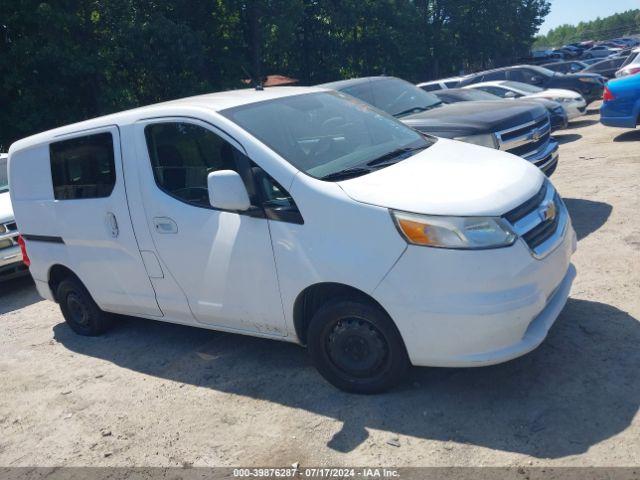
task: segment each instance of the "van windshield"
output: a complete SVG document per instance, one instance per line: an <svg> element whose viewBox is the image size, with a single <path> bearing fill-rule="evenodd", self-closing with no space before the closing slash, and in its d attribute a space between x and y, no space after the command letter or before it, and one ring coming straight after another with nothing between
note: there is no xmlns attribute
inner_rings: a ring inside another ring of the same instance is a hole
<svg viewBox="0 0 640 480"><path fill-rule="evenodd" d="M7 162L7 158L0 158L0 193L4 193L9 190L8 181Z"/></svg>
<svg viewBox="0 0 640 480"><path fill-rule="evenodd" d="M433 144L435 139L428 138L401 123L392 117L350 96L337 92L319 92L290 96L235 107L219 112L251 134L297 168L311 176L326 180L341 180L362 175L400 161Z"/></svg>

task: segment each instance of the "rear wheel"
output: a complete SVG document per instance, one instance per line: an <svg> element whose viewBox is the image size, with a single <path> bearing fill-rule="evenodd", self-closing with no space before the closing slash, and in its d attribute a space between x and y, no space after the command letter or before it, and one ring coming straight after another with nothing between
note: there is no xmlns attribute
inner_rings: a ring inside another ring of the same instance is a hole
<svg viewBox="0 0 640 480"><path fill-rule="evenodd" d="M410 365L402 338L388 315L378 307L369 303L352 300L342 300L329 303L320 308L313 317L308 328L308 349L314 364L323 377L339 389L350 392L368 394L381 392L389 389L402 381Z"/></svg>
<svg viewBox="0 0 640 480"><path fill-rule="evenodd" d="M62 281L58 286L56 296L64 318L69 326L75 333L85 336L96 336L105 332L112 324L111 317L100 309L91 297L89 293L79 280L73 278L69 278Z"/></svg>

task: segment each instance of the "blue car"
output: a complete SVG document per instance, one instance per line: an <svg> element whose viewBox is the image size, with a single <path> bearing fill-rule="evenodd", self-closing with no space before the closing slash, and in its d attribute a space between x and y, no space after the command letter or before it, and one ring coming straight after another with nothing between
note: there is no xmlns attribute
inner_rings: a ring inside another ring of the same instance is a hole
<svg viewBox="0 0 640 480"><path fill-rule="evenodd" d="M635 75L611 81L605 87L603 99L603 104L601 108L601 123L607 126L625 128L635 128L640 122L640 74Z"/></svg>

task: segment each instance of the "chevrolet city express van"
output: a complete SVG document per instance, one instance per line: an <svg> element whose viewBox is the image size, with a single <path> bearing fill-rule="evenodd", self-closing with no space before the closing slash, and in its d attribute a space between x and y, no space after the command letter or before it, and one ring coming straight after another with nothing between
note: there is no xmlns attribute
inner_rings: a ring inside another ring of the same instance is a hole
<svg viewBox="0 0 640 480"><path fill-rule="evenodd" d="M350 96L320 88L284 88L223 92L179 100L120 113L45 132L16 142L10 149L9 166L12 200L39 294L58 303L69 326L81 336L104 333L115 313L306 344L315 365L327 380L341 389L365 394L385 390L401 380L409 365L471 367L500 363L524 354L539 346L565 304L575 272L569 261L577 242L565 205L549 180L530 163L508 153L424 135Z"/></svg>

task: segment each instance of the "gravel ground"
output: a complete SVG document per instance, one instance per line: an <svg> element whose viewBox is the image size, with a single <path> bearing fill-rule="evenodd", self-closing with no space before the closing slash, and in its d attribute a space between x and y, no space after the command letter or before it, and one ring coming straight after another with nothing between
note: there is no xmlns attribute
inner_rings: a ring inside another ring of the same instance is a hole
<svg viewBox="0 0 640 480"><path fill-rule="evenodd" d="M405 386L388 394L366 397L341 393L324 382L311 365L304 350L294 345L129 318L107 335L96 339L75 336L64 323L56 305L40 299L28 279L0 287L0 466L224 466L345 465L368 466L536 466L640 466L640 224L640 131L611 130L597 124L597 115L592 113L561 133L561 163L553 179L569 207L580 243L574 261L579 272L568 304L544 344L531 354L503 365L477 369L415 369Z"/></svg>

